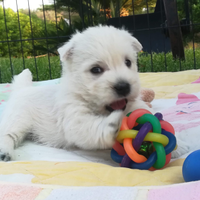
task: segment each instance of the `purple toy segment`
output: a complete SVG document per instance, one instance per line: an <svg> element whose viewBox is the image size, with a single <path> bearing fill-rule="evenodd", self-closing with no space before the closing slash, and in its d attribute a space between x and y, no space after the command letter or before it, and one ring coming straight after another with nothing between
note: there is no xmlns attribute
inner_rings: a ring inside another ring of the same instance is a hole
<svg viewBox="0 0 200 200"><path fill-rule="evenodd" d="M133 141L133 148L137 151L139 150L142 143L147 133L152 129L152 125L148 122L144 124L140 129L138 133ZM121 163L121 167L123 167L130 168L131 160L127 154L125 154L123 158ZM158 119L159 121L162 120L163 117L161 113L156 113L155 115Z"/></svg>
<svg viewBox="0 0 200 200"><path fill-rule="evenodd" d="M156 113L155 115L158 119L159 121L162 120L163 120L163 115L160 113Z"/></svg>
<svg viewBox="0 0 200 200"><path fill-rule="evenodd" d="M131 160L127 154L125 154L123 158L121 163L121 167L123 167L130 168Z"/></svg>
<svg viewBox="0 0 200 200"><path fill-rule="evenodd" d="M143 125L140 129L138 133L132 143L135 150L136 151L138 151L140 149L140 145L141 146L144 139L148 132L152 129L152 125L148 122L144 124Z"/></svg>

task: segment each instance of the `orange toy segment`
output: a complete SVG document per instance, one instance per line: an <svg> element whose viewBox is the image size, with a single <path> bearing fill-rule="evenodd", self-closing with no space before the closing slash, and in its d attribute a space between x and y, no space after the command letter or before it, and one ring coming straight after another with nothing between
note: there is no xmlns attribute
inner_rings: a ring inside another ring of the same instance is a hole
<svg viewBox="0 0 200 200"><path fill-rule="evenodd" d="M124 146L124 148L129 157L135 162L138 163L142 163L146 161L147 159L145 156L138 154L135 150L132 145L132 139L130 138L125 138L123 142Z"/></svg>

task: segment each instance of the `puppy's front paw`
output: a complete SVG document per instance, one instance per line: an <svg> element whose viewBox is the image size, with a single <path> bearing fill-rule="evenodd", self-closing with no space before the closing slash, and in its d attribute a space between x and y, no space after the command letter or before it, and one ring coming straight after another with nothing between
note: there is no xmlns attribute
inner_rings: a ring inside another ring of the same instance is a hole
<svg viewBox="0 0 200 200"><path fill-rule="evenodd" d="M1 151L0 152L0 161L6 161L4 162L9 161L11 160L11 155L9 153L5 153Z"/></svg>
<svg viewBox="0 0 200 200"><path fill-rule="evenodd" d="M1 137L0 140L0 161L10 161L13 157L13 153L14 151L13 146L13 142L11 138L7 136L3 137Z"/></svg>
<svg viewBox="0 0 200 200"><path fill-rule="evenodd" d="M120 129L121 123L124 116L124 114L122 110L115 110L117 111L113 111L107 118L105 131L105 135L107 143L109 147L113 147L111 146L113 145L117 135Z"/></svg>
<svg viewBox="0 0 200 200"><path fill-rule="evenodd" d="M114 134L117 134L120 128L122 120L124 116L124 114L122 110L117 110L113 112L109 115L108 120L107 122L109 127L110 127L114 130L115 130Z"/></svg>

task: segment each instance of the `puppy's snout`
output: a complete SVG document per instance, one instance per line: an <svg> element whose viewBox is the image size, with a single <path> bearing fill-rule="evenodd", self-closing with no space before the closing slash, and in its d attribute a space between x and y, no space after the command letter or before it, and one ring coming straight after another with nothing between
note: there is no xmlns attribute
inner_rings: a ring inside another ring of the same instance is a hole
<svg viewBox="0 0 200 200"><path fill-rule="evenodd" d="M129 94L130 92L130 88L131 90L130 85L129 83L124 81L121 81L117 83L114 87L115 92L120 96L125 96Z"/></svg>

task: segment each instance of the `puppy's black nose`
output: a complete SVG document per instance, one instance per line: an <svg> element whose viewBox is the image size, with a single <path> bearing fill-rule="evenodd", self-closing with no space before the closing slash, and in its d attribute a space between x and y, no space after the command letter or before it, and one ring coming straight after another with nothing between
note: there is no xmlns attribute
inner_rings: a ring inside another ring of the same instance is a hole
<svg viewBox="0 0 200 200"><path fill-rule="evenodd" d="M121 81L117 83L114 87L116 93L120 96L125 96L129 94L130 92L130 84L124 81Z"/></svg>

